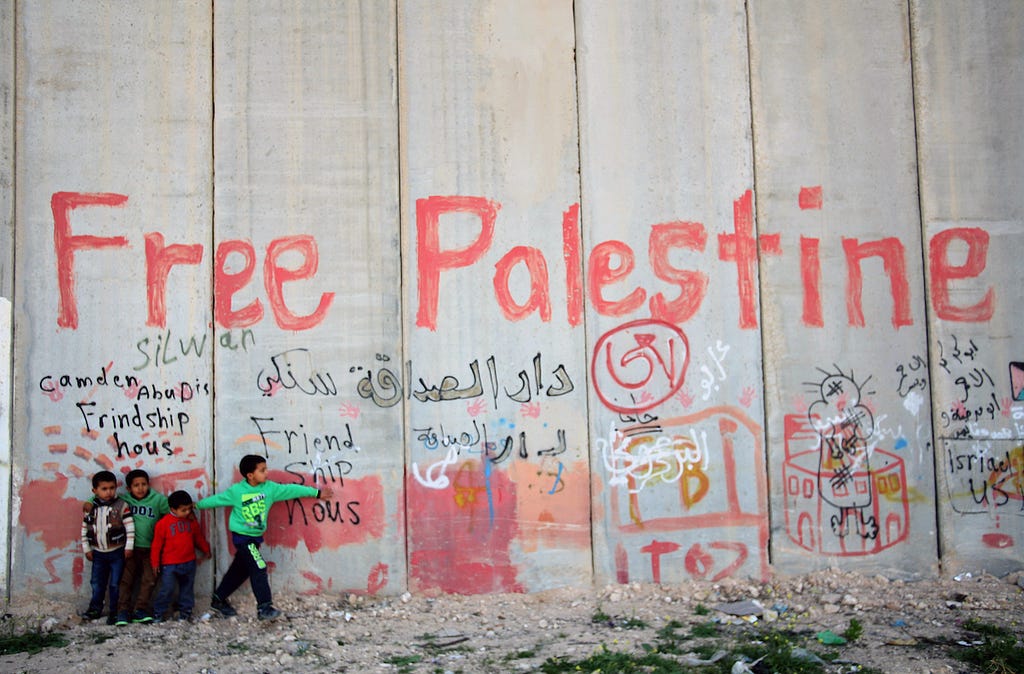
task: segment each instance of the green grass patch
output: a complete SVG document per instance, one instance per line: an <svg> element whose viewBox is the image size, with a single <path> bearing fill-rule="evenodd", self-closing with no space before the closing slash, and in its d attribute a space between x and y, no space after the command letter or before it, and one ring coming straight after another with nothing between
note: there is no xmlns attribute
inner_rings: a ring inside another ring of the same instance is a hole
<svg viewBox="0 0 1024 674"><path fill-rule="evenodd" d="M969 664L987 674L1018 674L1024 671L1024 648L1017 644L1017 639L1009 630L971 618L963 623L963 628L971 633L982 637L981 644L972 642L966 646L958 644L951 647L948 653L957 660Z"/></svg>
<svg viewBox="0 0 1024 674"><path fill-rule="evenodd" d="M38 630L30 630L14 634L12 629L11 633L0 635L0 655L6 655L18 653L36 654L48 648L59 648L68 644L68 640L64 637L63 633L57 632L44 633Z"/></svg>
<svg viewBox="0 0 1024 674"><path fill-rule="evenodd" d="M386 663L394 666L400 674L407 674L413 671L412 666L422 661L422 656L416 655L409 655L401 656L395 655L385 659Z"/></svg>
<svg viewBox="0 0 1024 674"><path fill-rule="evenodd" d="M678 661L655 652L646 652L642 654L633 654L610 651L603 644L601 650L582 660L576 661L558 657L548 658L541 666L539 671L545 674L557 674L565 672L600 672L604 674L643 672L649 674L677 674L681 671Z"/></svg>
<svg viewBox="0 0 1024 674"><path fill-rule="evenodd" d="M693 626L690 631L690 636L694 638L709 638L717 636L719 633L719 627L712 621L708 621Z"/></svg>

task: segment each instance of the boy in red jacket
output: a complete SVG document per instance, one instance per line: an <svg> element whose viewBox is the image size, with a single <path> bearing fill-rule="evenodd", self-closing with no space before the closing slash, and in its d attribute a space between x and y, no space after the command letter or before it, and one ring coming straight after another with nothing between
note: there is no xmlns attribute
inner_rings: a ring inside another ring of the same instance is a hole
<svg viewBox="0 0 1024 674"><path fill-rule="evenodd" d="M162 622L169 605L174 588L178 587L179 620L191 620L194 603L193 591L197 559L195 549L199 548L208 558L211 554L210 545L203 534L199 523L193 515L193 500L186 491L175 491L168 498L169 513L161 518L155 526L150 555L154 571L160 575L158 594L154 606L155 622Z"/></svg>

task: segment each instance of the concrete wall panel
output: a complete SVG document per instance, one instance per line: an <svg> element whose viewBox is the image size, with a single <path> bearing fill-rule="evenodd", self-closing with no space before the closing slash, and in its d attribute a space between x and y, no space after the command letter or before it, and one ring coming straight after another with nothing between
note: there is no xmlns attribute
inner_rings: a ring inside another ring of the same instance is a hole
<svg viewBox="0 0 1024 674"><path fill-rule="evenodd" d="M929 260L931 365L935 422L937 491L942 537L943 565L951 574L967 570L1003 573L1020 567L1024 532L1024 449L1021 441L1024 415L1024 360L1019 333L1019 309L1024 293L1019 257L1024 231L1024 150L1019 111L1024 104L1024 8L1018 3L912 3L921 183L921 200Z"/></svg>
<svg viewBox="0 0 1024 674"><path fill-rule="evenodd" d="M3 324L0 328L0 409L0 561L0 587L8 587L7 577L10 555L10 466L11 456L12 368L11 353L13 322L11 318L12 307L14 240L14 104L14 42L15 32L13 0L0 3L0 33L4 47L0 51L0 240L3 244L0 253L0 320Z"/></svg>
<svg viewBox="0 0 1024 674"><path fill-rule="evenodd" d="M572 8L571 2L452 2L400 2L399 7L403 222L407 362L403 371L407 418L410 587L462 592L525 591L577 583L591 576L586 414L586 366L580 295L577 154Z"/></svg>
<svg viewBox="0 0 1024 674"><path fill-rule="evenodd" d="M350 1L306 3L282 12L279 5L242 2L217 3L215 15L215 120L217 264L213 283L221 303L215 305L217 356L217 488L222 490L241 477L236 466L245 453L266 456L273 481L331 487L335 496L323 502L305 498L276 506L270 513L266 556L273 564L273 588L306 592L334 590L395 593L405 589L403 458L401 408L368 395L381 366L401 363L395 13L390 3ZM225 540L220 541L222 568L229 559Z"/></svg>
<svg viewBox="0 0 1024 674"><path fill-rule="evenodd" d="M42 2L17 6L17 265L14 313L18 451L14 459L14 557L19 570L18 592L67 592L88 586L89 569L79 549L80 501L91 497L90 475L105 468L120 476L133 467L148 469L161 492L183 487L194 494L206 490L209 479L212 387L209 317L211 170L210 28L208 3L75 4Z"/></svg>
<svg viewBox="0 0 1024 674"><path fill-rule="evenodd" d="M836 565L911 578L936 572L936 538L924 303L922 274L907 4L893 0L866 3L763 2L750 4L751 71L764 320L765 386L768 391L769 467L772 490L772 562L794 572Z"/></svg>
<svg viewBox="0 0 1024 674"><path fill-rule="evenodd" d="M742 2L650 2L642 3L578 3L577 20L584 237L588 296L587 325L592 362L591 426L593 453L595 567L599 580L675 582L690 578L715 578L731 575L766 577L768 525L756 273L745 19Z"/></svg>
<svg viewBox="0 0 1024 674"><path fill-rule="evenodd" d="M14 0L4 0L0 5L0 35L2 39L0 50L0 239L4 244L0 250L0 297L11 299L13 286L14 222L13 216L14 206L15 88L15 35Z"/></svg>

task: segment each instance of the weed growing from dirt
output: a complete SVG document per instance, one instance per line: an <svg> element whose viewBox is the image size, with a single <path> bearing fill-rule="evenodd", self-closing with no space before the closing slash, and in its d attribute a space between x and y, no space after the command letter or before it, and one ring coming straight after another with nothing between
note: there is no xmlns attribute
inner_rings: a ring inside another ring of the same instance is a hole
<svg viewBox="0 0 1024 674"><path fill-rule="evenodd" d="M814 653L808 646L817 644L813 633L776 630L771 628L723 625L710 621L694 624L686 632L682 623L673 619L657 631L655 644L641 643L639 651L625 652L611 649L605 644L589 656L578 660L561 657L548 657L539 670L545 674L599 671L603 674L646 672L653 674L669 673L730 674L738 661L744 663L754 671L783 672L790 674L825 674L829 662L838 658L838 652ZM863 627L858 622L852 620L848 638L858 638ZM871 670L857 669L864 674Z"/></svg>
<svg viewBox="0 0 1024 674"><path fill-rule="evenodd" d="M1018 645L1018 638L1007 629L971 618L965 621L962 626L967 631L982 638L980 644L975 640L960 643L950 648L949 652L952 657L975 667L986 674L1017 674L1024 671L1024 647Z"/></svg>
<svg viewBox="0 0 1024 674"><path fill-rule="evenodd" d="M863 633L863 625L857 618L851 618L849 625L842 635L847 641L852 642L858 639Z"/></svg>
<svg viewBox="0 0 1024 674"><path fill-rule="evenodd" d="M7 655L17 653L23 653L36 654L47 648L62 647L68 644L66 637L60 632L44 632L38 628L28 628L9 618L3 621L3 626L0 630L0 655Z"/></svg>

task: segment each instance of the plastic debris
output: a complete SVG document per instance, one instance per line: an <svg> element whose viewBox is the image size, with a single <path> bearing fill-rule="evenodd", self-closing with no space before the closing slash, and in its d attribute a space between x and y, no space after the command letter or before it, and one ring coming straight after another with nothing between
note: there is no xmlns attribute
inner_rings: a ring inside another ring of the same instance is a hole
<svg viewBox="0 0 1024 674"><path fill-rule="evenodd" d="M733 665L731 669L731 674L754 674L752 667L761 661L765 656L762 657L748 664L748 663L742 660L737 660Z"/></svg>
<svg viewBox="0 0 1024 674"><path fill-rule="evenodd" d="M794 659L802 661L815 663L823 666L827 664L824 660L815 654L800 647L793 647L791 650L791 654Z"/></svg>
<svg viewBox="0 0 1024 674"><path fill-rule="evenodd" d="M750 616L759 617L763 614L764 608L762 604L756 600L741 601L719 604L714 607L718 611L725 613L729 615L744 617Z"/></svg>
<svg viewBox="0 0 1024 674"><path fill-rule="evenodd" d="M692 654L688 654L680 658L681 662L689 666L705 666L714 663L728 655L728 652L724 650L718 650L709 659L702 659Z"/></svg>
<svg viewBox="0 0 1024 674"><path fill-rule="evenodd" d="M961 582L965 580L969 580L972 578L972 574L969 572L965 572L954 576L954 580Z"/></svg>
<svg viewBox="0 0 1024 674"><path fill-rule="evenodd" d="M846 643L846 639L836 634L830 630L826 630L819 632L816 636L817 640L822 643L828 645L841 645Z"/></svg>

